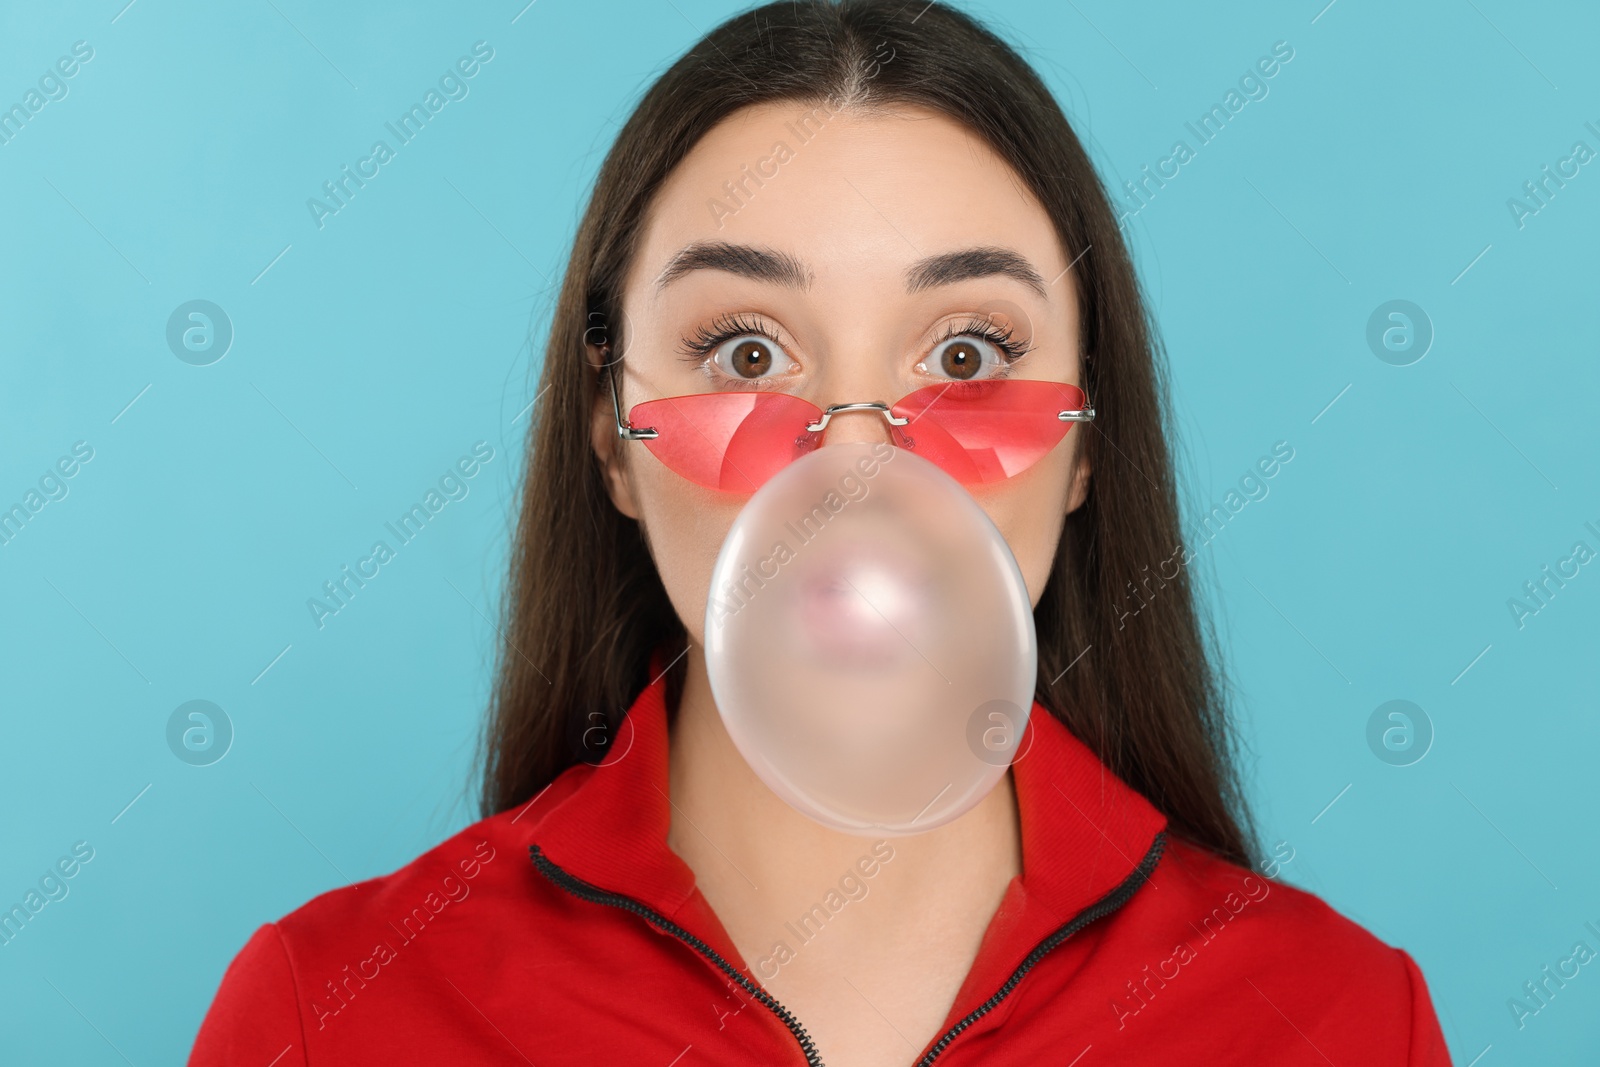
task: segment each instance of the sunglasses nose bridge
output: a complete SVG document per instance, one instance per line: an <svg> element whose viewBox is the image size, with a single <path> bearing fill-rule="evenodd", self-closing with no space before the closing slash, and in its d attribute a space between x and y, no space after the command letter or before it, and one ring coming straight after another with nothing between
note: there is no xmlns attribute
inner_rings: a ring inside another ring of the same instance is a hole
<svg viewBox="0 0 1600 1067"><path fill-rule="evenodd" d="M879 401L842 403L828 406L817 419L806 426L807 431L815 433L825 433L836 415L857 412L870 416L875 415L882 418L883 433L879 435L881 439L893 439L888 427L903 426L908 420L893 414L889 404ZM859 419L845 421L844 425L853 425L855 431L865 430L875 420ZM844 435L851 439L861 439L856 432L846 431ZM841 432L835 428L836 435Z"/></svg>

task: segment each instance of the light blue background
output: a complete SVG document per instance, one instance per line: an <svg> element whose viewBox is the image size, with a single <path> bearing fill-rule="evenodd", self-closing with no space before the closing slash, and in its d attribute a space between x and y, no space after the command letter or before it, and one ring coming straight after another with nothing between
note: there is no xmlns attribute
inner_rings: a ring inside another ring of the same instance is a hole
<svg viewBox="0 0 1600 1067"><path fill-rule="evenodd" d="M0 106L15 102L78 39L95 55L0 153L0 508L12 505L79 439L95 455L0 553L1 905L16 902L77 840L96 855L0 955L0 1062L175 1063L185 1055L225 965L255 927L331 887L387 872L472 820L473 746L484 705L521 443L553 290L588 184L641 87L733 7L704 0L368 5L106 1L5 6L0 15ZM1600 164L1590 164L1520 230L1505 203L1600 123L1599 18L1591 5L1452 0L1397 6L1350 0L1162 7L1082 1L974 5L1039 65L1113 186L1153 163L1279 39L1295 57L1134 219L1128 232L1170 355L1188 509L1197 518L1281 439L1296 455L1196 563L1225 646L1263 838L1295 848L1284 874L1419 959L1458 1064L1587 1063L1600 1041L1600 964L1589 966L1519 1032L1506 1002L1599 924L1597 664L1600 564L1590 564L1520 630L1506 602L1581 539L1600 551L1595 404ZM320 632L304 604L480 440L496 458ZM304 203L481 39L495 58L320 231ZM168 315L197 297L222 305L237 332L225 359L204 368L180 362L164 341ZM1437 732L1427 757L1409 767L1386 766L1366 745L1368 715L1395 697L1418 702ZM1372 309L1399 297L1423 306L1437 334L1425 359L1401 368L1378 360L1364 340ZM167 749L167 717L191 698L221 704L237 733L223 761L193 768Z"/></svg>

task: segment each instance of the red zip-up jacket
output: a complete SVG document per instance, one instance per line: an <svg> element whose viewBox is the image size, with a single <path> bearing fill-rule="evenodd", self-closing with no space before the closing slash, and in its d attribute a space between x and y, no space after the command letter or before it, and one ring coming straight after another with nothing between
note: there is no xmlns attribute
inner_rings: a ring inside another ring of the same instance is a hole
<svg viewBox="0 0 1600 1067"><path fill-rule="evenodd" d="M325 893L254 934L227 970L191 1053L192 1066L313 1067L359 1064L625 1064L678 1066L824 1063L801 1020L776 1001L759 981L775 964L743 960L682 860L668 846L666 683L659 678L638 696L603 763L570 767L527 805L481 821L389 875ZM1042 706L1034 706L1013 772L1020 817L1023 873L1011 881L941 1029L914 1062L951 1067L978 1065L1297 1064L1345 1067L1449 1065L1449 1057L1421 972L1406 952L1384 944L1313 896L1165 835L1165 817L1120 780ZM847 902L829 893L813 922ZM869 879L877 861L866 854L858 865Z"/></svg>

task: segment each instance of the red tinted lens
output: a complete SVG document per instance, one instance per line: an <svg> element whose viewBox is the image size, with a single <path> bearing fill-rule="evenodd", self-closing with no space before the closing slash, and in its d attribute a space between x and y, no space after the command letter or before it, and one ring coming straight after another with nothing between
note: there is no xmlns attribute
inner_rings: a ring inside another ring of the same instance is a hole
<svg viewBox="0 0 1600 1067"><path fill-rule="evenodd" d="M643 440L654 456L678 474L707 487L729 492L752 493L775 472L816 446L820 435L804 429L820 417L820 409L803 399L784 393L739 391L672 397L640 403L631 409L628 420L633 427L654 427L659 436Z"/></svg>
<svg viewBox="0 0 1600 1067"><path fill-rule="evenodd" d="M1066 435L1072 424L1058 419L1060 411L1084 409L1085 394L1076 386L1054 382L1008 379L1004 380L957 382L928 386L911 393L892 407L893 414L911 421L895 430L895 444L934 462L962 483L999 481L1014 476L1036 463Z"/></svg>

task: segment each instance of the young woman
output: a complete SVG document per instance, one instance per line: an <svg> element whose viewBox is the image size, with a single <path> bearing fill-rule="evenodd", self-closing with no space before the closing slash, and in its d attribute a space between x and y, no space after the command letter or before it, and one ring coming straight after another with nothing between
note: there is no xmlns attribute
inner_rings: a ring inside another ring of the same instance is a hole
<svg viewBox="0 0 1600 1067"><path fill-rule="evenodd" d="M508 595L507 637L487 740L485 819L395 873L326 894L257 932L230 967L193 1050L192 1064L506 1063L769 1064L1446 1064L1449 1056L1415 962L1277 877L1292 843L1261 857L1246 830L1217 678L1184 568L1159 362L1130 260L1102 185L1054 99L1019 55L970 19L938 3L780 1L718 27L648 90L605 161L571 255L546 351ZM1008 542L1035 608L1039 676L1023 755L974 809L927 833L877 841L833 831L792 809L757 778L730 740L709 688L702 630L713 561L750 488L712 485L638 441L628 413L649 400L736 391L779 392L839 411L820 443L895 441L881 407L926 386L992 378L1080 388L1098 414L1022 470L968 488Z"/></svg>

